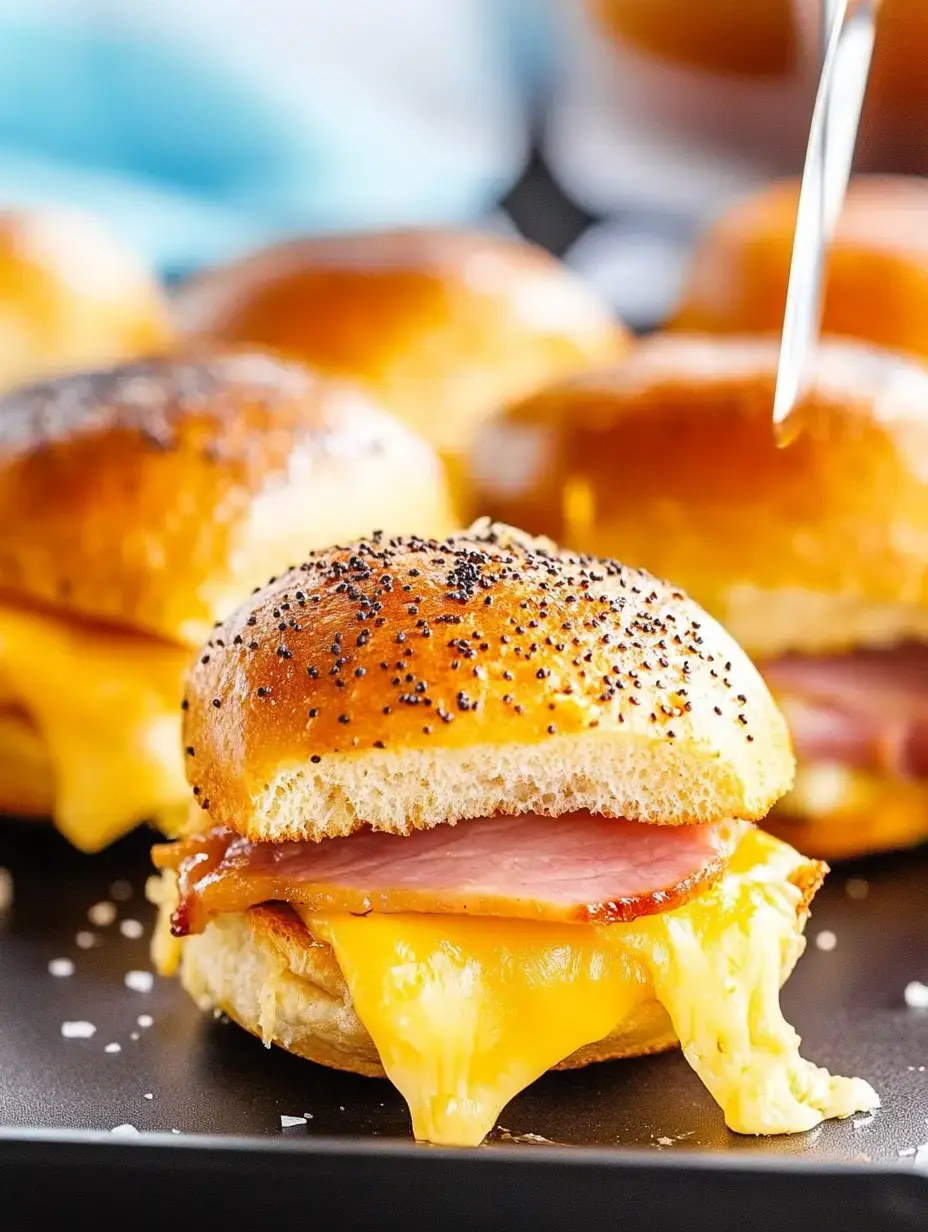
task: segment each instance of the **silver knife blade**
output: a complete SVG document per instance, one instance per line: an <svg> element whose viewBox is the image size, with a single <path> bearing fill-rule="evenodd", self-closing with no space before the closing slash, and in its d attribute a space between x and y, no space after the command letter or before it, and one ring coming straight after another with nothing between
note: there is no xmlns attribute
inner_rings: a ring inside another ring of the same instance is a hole
<svg viewBox="0 0 928 1232"><path fill-rule="evenodd" d="M817 343L821 320L823 285L828 252L845 199L874 46L878 0L858 0L850 7L847 0L825 0L823 8L832 21L812 118L800 191L782 334L773 415L776 427L784 424L805 388L809 363Z"/></svg>

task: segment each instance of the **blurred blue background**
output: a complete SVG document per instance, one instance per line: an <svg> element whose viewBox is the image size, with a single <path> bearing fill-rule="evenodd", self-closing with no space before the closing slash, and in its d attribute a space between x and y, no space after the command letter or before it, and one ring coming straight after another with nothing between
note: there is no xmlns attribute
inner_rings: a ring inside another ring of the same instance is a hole
<svg viewBox="0 0 928 1232"><path fill-rule="evenodd" d="M682 0L692 29L708 30L710 48L723 47L732 12L754 25L754 42L771 42L764 21L792 31L792 59L773 72L747 73L739 61L713 70L678 53L632 37L611 38L603 13L631 27L659 9L670 35L679 26L673 1L609 0L0 0L0 206L56 202L96 213L171 279L290 234L414 224L498 223L542 240L598 285L627 320L644 324L658 320L673 300L692 235L735 193L800 166L817 66L801 31L816 28L817 0ZM862 148L872 167L925 171L928 160L922 64L928 48L928 21L916 39L908 16L924 9L924 0L883 0L907 59L887 59L887 78L909 82L887 128L862 132Z"/></svg>
<svg viewBox="0 0 928 1232"><path fill-rule="evenodd" d="M550 65L550 13L538 0L288 0L24 0L0 0L0 203L54 201L97 212L171 276L296 231L468 221L487 213L519 175L526 155L530 112Z"/></svg>

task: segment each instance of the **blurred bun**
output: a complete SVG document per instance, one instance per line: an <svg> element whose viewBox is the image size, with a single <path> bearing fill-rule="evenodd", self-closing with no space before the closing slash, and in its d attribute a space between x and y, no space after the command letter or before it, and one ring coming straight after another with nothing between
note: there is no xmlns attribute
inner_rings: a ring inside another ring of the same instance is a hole
<svg viewBox="0 0 928 1232"><path fill-rule="evenodd" d="M255 840L317 839L350 833L363 825L398 833L468 818L531 811L554 815L575 810L664 824L762 818L792 782L793 764L784 722L756 671L728 634L677 589L614 562L578 557L504 527L483 525L444 541L376 538L318 552L262 589L217 630L190 674L185 695L184 744L197 751L187 759L187 775L211 823L227 825Z"/></svg>
<svg viewBox="0 0 928 1232"><path fill-rule="evenodd" d="M311 548L378 528L446 533L451 519L442 467L430 447L359 392L318 377L300 366L257 353L218 353L193 359L161 358L33 385L0 400L0 586L8 598L52 608L64 614L137 630L197 646L249 590Z"/></svg>
<svg viewBox="0 0 928 1232"><path fill-rule="evenodd" d="M550 255L527 243L473 231L406 230L299 240L278 245L193 281L180 295L176 316L183 333L227 343L259 344L308 361L317 369L364 382L388 408L431 441L447 458L467 447L479 422L500 406L586 364L617 358L627 346L627 336L598 296Z"/></svg>
<svg viewBox="0 0 928 1232"><path fill-rule="evenodd" d="M170 339L166 301L152 273L139 258L91 219L69 212L43 209L0 212L0 389L50 374L105 364L166 349Z"/></svg>
<svg viewBox="0 0 928 1232"><path fill-rule="evenodd" d="M928 637L928 367L887 353L835 341L822 344L815 361L809 390L797 412L804 430L787 450L776 447L770 418L778 352L776 340L668 335L655 337L639 346L624 364L562 381L485 424L472 455L472 482L478 511L558 539L580 551L616 557L674 579L715 616L754 657L774 656L787 650L815 653Z"/></svg>
<svg viewBox="0 0 928 1232"><path fill-rule="evenodd" d="M794 789L774 808L764 823L764 827L798 849L820 859L837 861L859 858L875 852L903 849L921 844L928 838L928 785L923 781L847 768L835 763L800 764Z"/></svg>
<svg viewBox="0 0 928 1232"><path fill-rule="evenodd" d="M928 358L928 181L916 177L891 177L862 177L852 181L829 259L822 331L858 339ZM698 244L672 328L715 333L779 332L782 325L798 197L798 181L782 181L736 204L710 228Z"/></svg>

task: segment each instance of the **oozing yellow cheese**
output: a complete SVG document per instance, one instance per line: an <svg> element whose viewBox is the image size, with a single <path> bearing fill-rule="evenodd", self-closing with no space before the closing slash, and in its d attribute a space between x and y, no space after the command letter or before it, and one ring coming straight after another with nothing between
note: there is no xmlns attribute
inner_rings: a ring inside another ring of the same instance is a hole
<svg viewBox="0 0 928 1232"><path fill-rule="evenodd" d="M46 616L0 606L0 675L3 679L3 695L27 713L47 748L53 776L54 819L59 828L80 850L96 852L144 819L161 820L182 807L189 795L184 776L178 704L191 651L135 636L92 628Z"/></svg>
<svg viewBox="0 0 928 1232"><path fill-rule="evenodd" d="M841 1117L878 1106L878 1097L865 1081L833 1077L799 1056L799 1038L779 1011L779 987L804 946L796 913L802 894L787 878L803 861L788 845L753 829L744 837L723 879L703 896L673 911L611 926L557 925L446 916L387 915L307 917L312 933L333 945L358 1015L373 1039L387 1073L409 1104L416 1138L437 1143L475 1146L489 1132L506 1103L538 1076L582 1046L599 1041L658 1003L667 1013L688 1061L720 1105L730 1128L746 1134L804 1131L828 1117Z"/></svg>

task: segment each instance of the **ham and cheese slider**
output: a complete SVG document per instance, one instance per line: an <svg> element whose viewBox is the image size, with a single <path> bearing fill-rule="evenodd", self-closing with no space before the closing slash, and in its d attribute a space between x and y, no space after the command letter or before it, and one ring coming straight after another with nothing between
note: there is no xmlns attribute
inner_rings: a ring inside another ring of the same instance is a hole
<svg viewBox="0 0 928 1232"><path fill-rule="evenodd" d="M150 889L162 912L153 951L162 972L180 963L180 980L201 1006L219 1008L260 1038L324 1065L393 1080L409 1104L416 1139L459 1145L479 1144L509 1100L547 1070L664 1050L678 1043L735 1130L755 1134L797 1131L877 1103L866 1082L832 1077L799 1057L799 1039L781 1016L777 993L803 948L802 927L825 868L752 826L791 784L793 765L785 724L756 671L728 634L677 589L613 561L574 556L502 526L481 524L444 541L376 537L317 553L263 588L217 630L186 683L184 735L188 776L203 815L183 841L154 849L163 876Z"/></svg>
<svg viewBox="0 0 928 1232"><path fill-rule="evenodd" d="M829 253L822 323L824 333L854 338L928 359L928 245L925 228L928 217L928 181L915 176L864 176L852 180ZM697 245L681 301L671 326L681 330L726 333L781 332L799 195L799 182L786 179L738 202L708 229Z"/></svg>
<svg viewBox="0 0 928 1232"><path fill-rule="evenodd" d="M193 654L215 625L273 568L284 568L310 546L359 533L373 522L400 529L426 524L445 532L451 521L440 463L430 447L359 393L267 356L246 353L147 361L31 386L0 403L0 812L53 818L67 838L83 850L96 851L144 819L171 829L172 817L189 807L179 730L182 681Z"/></svg>
<svg viewBox="0 0 928 1232"><path fill-rule="evenodd" d="M595 292L547 252L526 242L485 233L440 229L411 229L292 240L194 278L181 292L175 310L182 335L224 344L257 344L307 361L320 370L364 384L391 410L438 448L454 476L480 422L511 399L522 397L550 381L593 363L608 362L625 352L629 336Z"/></svg>
<svg viewBox="0 0 928 1232"><path fill-rule="evenodd" d="M481 507L592 552L611 553L675 578L733 633L758 666L788 719L798 763L796 786L772 813L768 824L812 855L839 858L918 843L928 831L928 367L889 353L835 340L822 344L810 374L810 387L797 412L798 438L785 450L775 445L771 415L778 351L776 341L679 335L659 336L642 344L625 364L556 386L514 408L487 427L474 453L474 481Z"/></svg>

